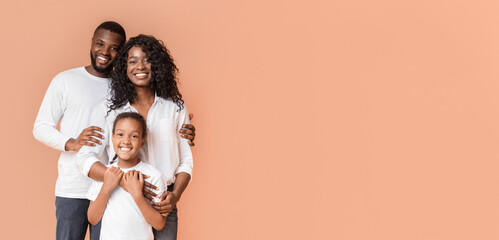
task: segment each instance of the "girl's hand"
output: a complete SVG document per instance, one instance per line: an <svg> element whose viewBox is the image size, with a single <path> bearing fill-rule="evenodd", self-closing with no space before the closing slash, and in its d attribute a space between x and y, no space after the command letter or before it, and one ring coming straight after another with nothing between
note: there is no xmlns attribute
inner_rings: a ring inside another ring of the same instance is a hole
<svg viewBox="0 0 499 240"><path fill-rule="evenodd" d="M103 188L107 189L108 190L113 190L119 183L123 175L123 173L120 168L119 168L112 166L105 171L104 178Z"/></svg>
<svg viewBox="0 0 499 240"><path fill-rule="evenodd" d="M132 196L135 199L143 196L144 177L143 177L142 173L139 172L134 170L131 170L124 174L124 183L128 191Z"/></svg>

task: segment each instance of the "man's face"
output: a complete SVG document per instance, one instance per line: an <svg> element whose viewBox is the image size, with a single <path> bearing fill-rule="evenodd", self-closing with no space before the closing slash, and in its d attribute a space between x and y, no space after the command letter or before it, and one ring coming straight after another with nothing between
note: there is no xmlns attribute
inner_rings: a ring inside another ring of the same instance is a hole
<svg viewBox="0 0 499 240"><path fill-rule="evenodd" d="M99 73L108 73L112 70L113 64L112 64L116 57L119 49L119 47L124 40L119 34L103 29L99 29L94 35L92 39L91 49L90 53L91 59L91 63L94 70Z"/></svg>

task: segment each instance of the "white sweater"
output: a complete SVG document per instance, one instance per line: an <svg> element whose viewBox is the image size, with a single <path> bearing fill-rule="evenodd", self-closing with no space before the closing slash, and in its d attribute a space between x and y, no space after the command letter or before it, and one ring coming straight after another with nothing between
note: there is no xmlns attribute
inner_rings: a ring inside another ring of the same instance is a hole
<svg viewBox="0 0 499 240"><path fill-rule="evenodd" d="M54 77L48 88L35 121L33 132L35 138L39 141L49 146L62 152L59 158L58 165L58 177L55 190L55 195L60 197L84 199L91 183L91 179L81 174L76 167L76 153L64 151L65 143L71 138L77 138L82 130L90 126L95 122L93 111L98 106L105 100L109 90L109 78L100 78L92 75L87 72L83 66L79 68L71 69L63 72ZM60 119L60 131L56 129L57 124Z"/></svg>

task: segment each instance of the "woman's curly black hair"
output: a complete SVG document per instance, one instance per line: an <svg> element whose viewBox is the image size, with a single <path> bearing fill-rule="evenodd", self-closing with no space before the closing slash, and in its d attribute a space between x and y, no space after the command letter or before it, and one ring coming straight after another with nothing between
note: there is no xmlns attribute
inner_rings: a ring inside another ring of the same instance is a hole
<svg viewBox="0 0 499 240"><path fill-rule="evenodd" d="M112 80L110 84L111 92L111 100L110 111L118 109L124 106L128 102L132 103L137 96L133 83L129 79L127 75L127 67L128 53L131 48L135 46L140 47L146 55L148 60L151 64L151 89L156 95L165 99L171 98L178 106L179 110L183 109L184 102L177 86L177 74L178 70L173 59L164 45L162 41L158 40L152 36L140 34L138 36L130 38L120 50L115 60L115 64L114 69L111 73Z"/></svg>

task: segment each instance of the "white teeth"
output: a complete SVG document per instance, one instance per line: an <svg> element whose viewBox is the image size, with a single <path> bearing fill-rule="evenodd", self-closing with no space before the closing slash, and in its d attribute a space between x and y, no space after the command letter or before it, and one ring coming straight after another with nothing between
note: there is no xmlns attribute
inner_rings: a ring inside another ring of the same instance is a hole
<svg viewBox="0 0 499 240"><path fill-rule="evenodd" d="M140 73L135 75L138 77L145 76L148 74L144 73Z"/></svg>
<svg viewBox="0 0 499 240"><path fill-rule="evenodd" d="M103 61L107 61L109 59L99 56L98 58Z"/></svg>
<svg viewBox="0 0 499 240"><path fill-rule="evenodd" d="M132 149L130 148L123 148L123 147L119 149L122 151L129 151Z"/></svg>

